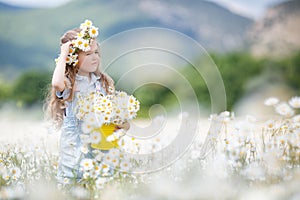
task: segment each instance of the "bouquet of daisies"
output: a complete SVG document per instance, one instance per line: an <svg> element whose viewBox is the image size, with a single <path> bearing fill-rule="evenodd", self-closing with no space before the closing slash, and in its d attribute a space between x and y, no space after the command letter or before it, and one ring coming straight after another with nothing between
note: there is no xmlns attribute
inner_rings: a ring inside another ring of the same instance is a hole
<svg viewBox="0 0 300 200"><path fill-rule="evenodd" d="M140 103L133 95L129 95L123 91L117 91L111 95L105 95L102 93L97 91L88 94L79 96L76 109L76 117L83 121L82 126L82 131L86 134L90 134L92 143L92 147L102 149L110 148L106 146L117 146L117 140L125 134L123 130L119 130L115 131L116 126L124 123L135 118L140 108ZM111 145L107 144L111 142Z"/></svg>

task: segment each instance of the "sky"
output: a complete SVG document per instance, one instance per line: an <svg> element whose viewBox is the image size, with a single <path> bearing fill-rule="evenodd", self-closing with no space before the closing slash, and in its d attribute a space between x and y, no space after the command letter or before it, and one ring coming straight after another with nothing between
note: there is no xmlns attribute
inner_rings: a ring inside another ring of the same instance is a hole
<svg viewBox="0 0 300 200"><path fill-rule="evenodd" d="M207 1L212 1L224 6L230 10L241 15L243 15L254 19L262 17L265 9L270 5L274 4L275 3L284 1L286 0L209 0ZM55 7L73 0L0 0L0 2L18 6L31 7Z"/></svg>

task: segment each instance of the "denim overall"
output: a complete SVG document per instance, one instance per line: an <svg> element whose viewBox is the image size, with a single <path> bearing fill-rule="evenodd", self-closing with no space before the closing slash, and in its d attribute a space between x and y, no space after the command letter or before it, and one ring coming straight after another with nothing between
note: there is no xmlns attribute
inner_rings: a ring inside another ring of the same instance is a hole
<svg viewBox="0 0 300 200"><path fill-rule="evenodd" d="M104 90L101 86L100 77L98 77L93 73L91 73L91 79L89 82L89 78L85 76L76 75L74 88L75 90L73 100L70 102L66 102L65 116L64 117L61 131L60 144L60 156L58 170L57 178L59 183L64 183L64 178L81 180L82 176L82 172L80 170L80 163L82 159L87 158L92 158L92 154L90 153L85 154L80 151L83 146L80 136L81 134L85 134L81 130L82 121L76 118L76 104L78 100L78 96L79 94L83 95L91 92L97 90L105 94ZM70 89L65 89L62 93L58 92L56 93L57 97L65 99L69 97L70 93Z"/></svg>

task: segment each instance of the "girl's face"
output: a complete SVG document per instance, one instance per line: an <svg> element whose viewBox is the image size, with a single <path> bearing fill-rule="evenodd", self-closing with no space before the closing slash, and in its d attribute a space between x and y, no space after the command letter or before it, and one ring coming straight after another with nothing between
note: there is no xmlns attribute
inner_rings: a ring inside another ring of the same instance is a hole
<svg viewBox="0 0 300 200"><path fill-rule="evenodd" d="M95 72L96 71L98 67L100 62L100 58L99 53L100 53L98 48L97 41L93 40L94 41L91 41L90 47L91 47L89 51L83 52L85 51L80 51L78 54L78 65L79 69L78 74L80 75L89 76L91 72Z"/></svg>

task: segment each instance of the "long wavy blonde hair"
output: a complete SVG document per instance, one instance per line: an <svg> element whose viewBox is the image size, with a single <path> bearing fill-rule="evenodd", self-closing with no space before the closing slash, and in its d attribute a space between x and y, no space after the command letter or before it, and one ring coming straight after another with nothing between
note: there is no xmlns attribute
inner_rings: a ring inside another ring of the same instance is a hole
<svg viewBox="0 0 300 200"><path fill-rule="evenodd" d="M75 77L79 69L78 65L75 66L66 64L65 75L65 88L70 89L70 96L66 99L61 99L56 96L56 92L54 88L50 84L49 90L44 107L45 117L46 120L52 122L50 123L56 127L54 128L60 128L62 123L64 114L65 106L65 102L73 100L74 93L74 89ZM102 86L105 90L107 94L111 94L114 89L114 82L111 77L104 73L100 72L100 66L98 66L97 70L94 72L96 76L99 76L101 81ZM60 41L60 45L61 45L69 41L75 40L77 35L82 29L73 29L68 31L61 37ZM97 42L99 51L100 53L100 48Z"/></svg>

